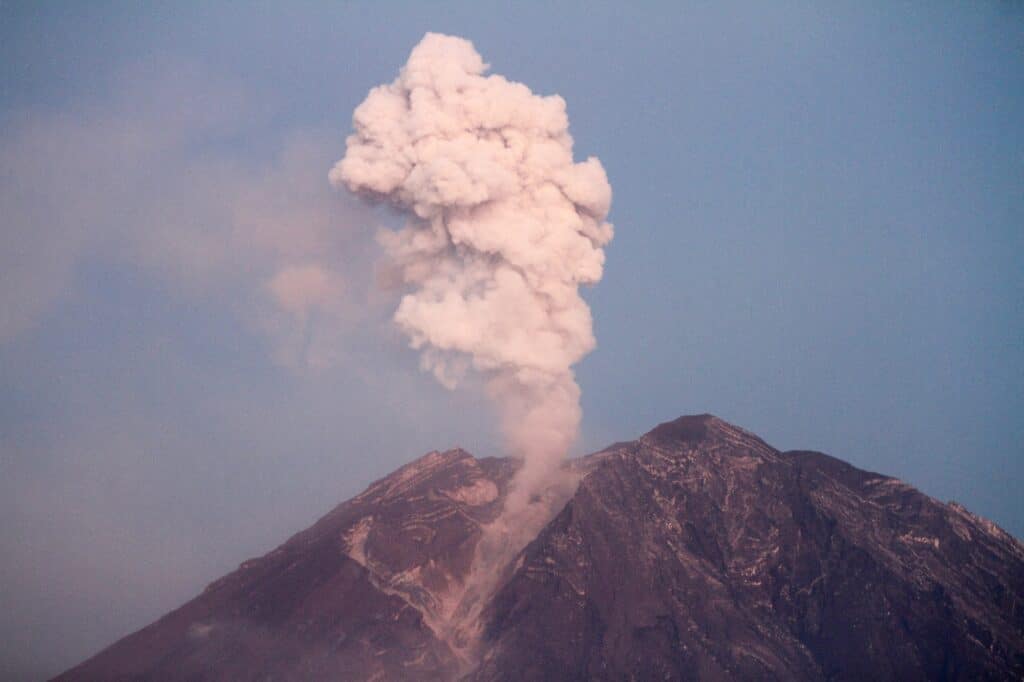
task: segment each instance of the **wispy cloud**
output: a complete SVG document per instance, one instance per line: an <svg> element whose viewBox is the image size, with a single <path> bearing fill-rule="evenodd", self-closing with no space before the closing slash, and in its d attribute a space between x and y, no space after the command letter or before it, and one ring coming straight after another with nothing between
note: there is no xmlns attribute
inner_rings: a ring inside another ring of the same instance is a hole
<svg viewBox="0 0 1024 682"><path fill-rule="evenodd" d="M0 342L33 328L61 299L74 295L76 270L91 262L115 262L136 265L169 282L184 294L227 303L257 332L269 335L274 360L297 367L330 364L336 360L335 346L362 306L346 305L346 297L364 293L370 267L365 236L372 233L373 213L330 190L325 175L339 147L340 134L314 130L293 131L272 150L251 150L238 139L266 122L272 113L231 84L184 63L169 63L125 73L116 80L111 93L73 111L21 113L0 137L0 204L5 206L4 231L11 246L0 254ZM345 283L355 273L360 281L353 287Z"/></svg>

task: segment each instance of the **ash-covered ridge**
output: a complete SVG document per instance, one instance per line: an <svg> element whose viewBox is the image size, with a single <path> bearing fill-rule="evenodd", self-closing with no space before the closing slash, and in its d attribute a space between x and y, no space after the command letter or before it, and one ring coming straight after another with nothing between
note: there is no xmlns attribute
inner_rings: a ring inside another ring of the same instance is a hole
<svg viewBox="0 0 1024 682"><path fill-rule="evenodd" d="M708 414L663 423L636 441L621 443L569 464L580 484L563 508L505 568L479 614L473 643L454 638L453 617L485 530L498 517L516 467L511 460L474 458L463 451L433 452L389 475L262 558L250 560L183 607L123 640L57 679L235 680L448 679L498 680L571 679L1021 679L1024 675L1024 545L994 525L955 504L942 504L895 479L858 469L819 452L778 452L756 436Z"/></svg>

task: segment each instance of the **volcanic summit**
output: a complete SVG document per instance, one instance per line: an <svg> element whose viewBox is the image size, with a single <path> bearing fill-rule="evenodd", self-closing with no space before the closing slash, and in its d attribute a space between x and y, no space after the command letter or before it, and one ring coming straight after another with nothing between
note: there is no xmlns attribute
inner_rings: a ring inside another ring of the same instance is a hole
<svg viewBox="0 0 1024 682"><path fill-rule="evenodd" d="M263 557L247 561L181 607L56 678L62 680L645 680L787 679L791 680L1018 679L1024 676L1024 544L956 503L940 503L894 478L861 470L817 451L777 451L755 435L708 414L668 421L643 436L565 464L576 485L565 497L536 501L550 505L550 519L524 548L493 572L486 591L471 598L470 582L488 526L498 518L518 465L514 459L476 458L461 449L429 453L375 483Z"/></svg>

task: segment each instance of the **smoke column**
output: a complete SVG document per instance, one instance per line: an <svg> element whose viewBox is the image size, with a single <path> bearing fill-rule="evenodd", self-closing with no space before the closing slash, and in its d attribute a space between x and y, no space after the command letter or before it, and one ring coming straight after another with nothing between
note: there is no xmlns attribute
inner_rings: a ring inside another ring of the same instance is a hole
<svg viewBox="0 0 1024 682"><path fill-rule="evenodd" d="M571 367L595 347L590 310L577 291L580 284L594 284L602 277L603 247L612 237L612 227L606 220L612 193L602 165L595 157L574 164L565 103L561 96L535 96L526 86L486 72L488 68L469 40L429 32L413 50L395 82L374 88L353 115L354 133L348 137L346 154L329 173L331 182L370 199L386 201L408 214L406 225L400 231L383 231L378 237L407 292L393 318L421 354L421 366L452 389L471 372L478 373L498 410L507 448L524 462L505 510L526 504L555 473L577 433L581 416L580 391Z"/></svg>

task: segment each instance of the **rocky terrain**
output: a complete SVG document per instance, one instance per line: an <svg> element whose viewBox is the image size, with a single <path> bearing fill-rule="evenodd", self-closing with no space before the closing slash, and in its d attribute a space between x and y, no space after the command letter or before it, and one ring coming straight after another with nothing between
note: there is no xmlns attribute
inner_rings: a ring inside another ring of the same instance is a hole
<svg viewBox="0 0 1024 682"><path fill-rule="evenodd" d="M64 674L59 680L320 680L827 679L1024 679L1024 544L958 505L941 503L892 478L864 471L818 452L778 452L755 436L706 414L664 423L634 442L621 443L567 465L570 490L535 501L544 514L532 541L500 566L487 564L487 548L516 466L510 459L476 459L462 450L430 453L377 482L265 556L246 562L182 607Z"/></svg>

